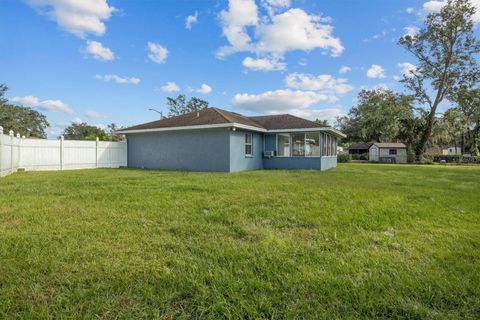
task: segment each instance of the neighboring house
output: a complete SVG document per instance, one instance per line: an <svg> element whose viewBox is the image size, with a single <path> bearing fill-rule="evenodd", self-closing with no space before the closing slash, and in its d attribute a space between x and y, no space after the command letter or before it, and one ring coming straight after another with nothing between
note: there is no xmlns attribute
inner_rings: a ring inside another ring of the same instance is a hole
<svg viewBox="0 0 480 320"><path fill-rule="evenodd" d="M446 154L447 155L462 155L462 148L460 147L448 147Z"/></svg>
<svg viewBox="0 0 480 320"><path fill-rule="evenodd" d="M362 154L368 154L369 152L369 148L371 147L372 143L353 143L348 149L349 154L353 155Z"/></svg>
<svg viewBox="0 0 480 320"><path fill-rule="evenodd" d="M393 163L407 163L407 148L405 144L401 143L373 143L369 149L369 160L374 162Z"/></svg>
<svg viewBox="0 0 480 320"><path fill-rule="evenodd" d="M318 123L287 114L282 115L260 116L250 117L216 108L207 108L200 111L143 124L120 130L116 133L126 134L128 146L128 167L176 170L232 172L261 169L308 169L325 170L336 166L337 162L336 150L338 138L345 137L344 134L330 127L319 125Z"/></svg>

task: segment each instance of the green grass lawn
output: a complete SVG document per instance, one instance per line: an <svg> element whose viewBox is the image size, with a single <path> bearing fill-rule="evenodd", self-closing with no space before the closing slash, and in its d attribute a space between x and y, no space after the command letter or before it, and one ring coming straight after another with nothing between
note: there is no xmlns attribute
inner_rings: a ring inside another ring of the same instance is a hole
<svg viewBox="0 0 480 320"><path fill-rule="evenodd" d="M412 166L349 164L327 172L301 171L259 171L228 174L128 170L94 170L18 173L0 180L0 318L272 318L276 319L309 318L480 318L480 167Z"/></svg>

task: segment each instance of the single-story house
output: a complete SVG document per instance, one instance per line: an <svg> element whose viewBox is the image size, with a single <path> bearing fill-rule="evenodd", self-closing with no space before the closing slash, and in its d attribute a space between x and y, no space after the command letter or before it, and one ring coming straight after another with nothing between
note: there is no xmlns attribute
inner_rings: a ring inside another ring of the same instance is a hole
<svg viewBox="0 0 480 320"><path fill-rule="evenodd" d="M126 136L128 147L128 166L138 168L199 171L234 172L246 170L267 169L308 169L325 170L337 166L337 140L346 136L334 128L288 114L250 117L216 108L206 108L200 111L163 119L123 129L116 132Z"/></svg>
<svg viewBox="0 0 480 320"><path fill-rule="evenodd" d="M348 147L348 153L352 155L357 154L368 154L369 150L369 149L373 143L354 143Z"/></svg>
<svg viewBox="0 0 480 320"><path fill-rule="evenodd" d="M394 163L407 163L407 148L405 144L401 143L373 143L369 149L369 160L373 162Z"/></svg>

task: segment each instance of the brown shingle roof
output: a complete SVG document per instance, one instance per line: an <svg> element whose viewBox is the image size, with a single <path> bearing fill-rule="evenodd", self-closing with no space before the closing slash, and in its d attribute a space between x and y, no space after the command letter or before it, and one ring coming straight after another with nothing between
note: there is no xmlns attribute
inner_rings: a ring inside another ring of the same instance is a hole
<svg viewBox="0 0 480 320"><path fill-rule="evenodd" d="M249 118L258 123L264 127L269 130L286 129L311 128L313 128L326 127L324 126L312 121L301 118L288 114L283 114L279 115L255 116Z"/></svg>
<svg viewBox="0 0 480 320"><path fill-rule="evenodd" d="M148 129L167 128L187 126L207 125L233 123L233 122L262 128L261 126L244 116L216 108L206 108L197 112L193 112L181 115L146 123L134 126L120 130L120 131L139 130Z"/></svg>
<svg viewBox="0 0 480 320"><path fill-rule="evenodd" d="M269 130L282 129L315 128L326 127L315 122L300 118L289 114L249 117L233 112L211 107L199 111L146 123L119 130L120 132L125 131L164 128L205 125L222 124L235 123Z"/></svg>

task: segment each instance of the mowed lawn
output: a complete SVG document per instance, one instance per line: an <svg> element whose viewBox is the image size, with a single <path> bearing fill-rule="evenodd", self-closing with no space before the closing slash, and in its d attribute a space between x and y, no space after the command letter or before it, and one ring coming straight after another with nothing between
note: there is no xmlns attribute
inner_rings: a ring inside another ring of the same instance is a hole
<svg viewBox="0 0 480 320"><path fill-rule="evenodd" d="M480 319L480 167L460 167L347 164L326 172L302 171L260 171L237 173L195 173L118 169L18 173L0 180L0 318L150 318L264 318L281 319L304 318L429 318Z"/></svg>

